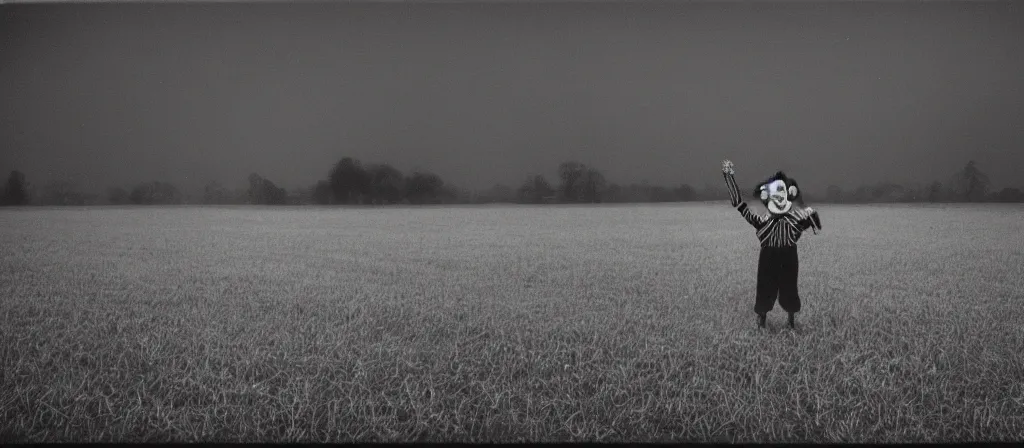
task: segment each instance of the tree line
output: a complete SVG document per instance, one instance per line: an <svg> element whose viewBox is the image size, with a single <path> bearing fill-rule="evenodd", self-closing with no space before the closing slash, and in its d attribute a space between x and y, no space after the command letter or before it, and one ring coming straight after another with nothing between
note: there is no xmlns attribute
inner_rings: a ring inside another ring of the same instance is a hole
<svg viewBox="0 0 1024 448"><path fill-rule="evenodd" d="M1018 188L1006 187L997 191L991 188L991 183L987 175L979 169L975 161L969 161L964 167L949 178L946 183L935 181L927 184L905 185L889 182L882 182L872 185L865 185L846 192L834 184L827 187L824 195L818 199L825 202L838 203L902 203L927 202L1024 202L1024 193Z"/></svg>
<svg viewBox="0 0 1024 448"><path fill-rule="evenodd" d="M387 163L364 164L355 158L344 157L330 167L325 178L306 188L300 188L290 192L256 173L249 174L247 188L229 190L216 181L207 184L199 197L184 194L172 184L159 181L143 182L128 189L118 186L109 187L104 196L82 192L73 182L62 180L51 181L38 190L28 182L24 173L16 170L10 173L3 192L2 203L6 205L79 205L108 204L167 205L171 204L330 205L447 204L516 203L536 204L551 203L646 203L726 200L727 194L723 186L708 184L699 190L685 183L672 186L653 185L645 182L624 185L608 181L600 170L576 161L559 163L554 184L541 174L530 174L517 187L498 184L483 190L469 190L450 185L435 173L418 170L406 174ZM988 178L972 160L945 182L936 181L926 185L905 185L889 182L861 186L849 191L830 184L822 195L805 192L807 202L854 203L935 202L1024 202L1024 194L1020 189L1009 187L994 191Z"/></svg>

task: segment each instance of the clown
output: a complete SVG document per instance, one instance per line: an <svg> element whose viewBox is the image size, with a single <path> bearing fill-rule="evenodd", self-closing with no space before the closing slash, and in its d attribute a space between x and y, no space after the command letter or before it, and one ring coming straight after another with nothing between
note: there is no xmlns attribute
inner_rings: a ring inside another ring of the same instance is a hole
<svg viewBox="0 0 1024 448"><path fill-rule="evenodd" d="M796 244L803 232L810 228L815 233L821 229L820 217L814 209L794 206L795 199L803 202L797 182L780 171L758 184L753 193L769 211L764 215L755 215L743 201L735 181L732 161L725 160L721 166L730 195L731 203L755 229L761 246L757 274L756 300L754 310L758 317L758 326L764 329L767 313L773 309L777 296L779 304L788 314L788 326L795 329L794 315L802 308L797 286L798 270L798 256Z"/></svg>

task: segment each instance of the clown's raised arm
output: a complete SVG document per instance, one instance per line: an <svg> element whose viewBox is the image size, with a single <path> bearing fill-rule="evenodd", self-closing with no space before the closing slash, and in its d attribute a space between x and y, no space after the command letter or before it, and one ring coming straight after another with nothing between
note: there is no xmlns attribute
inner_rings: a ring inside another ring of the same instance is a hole
<svg viewBox="0 0 1024 448"><path fill-rule="evenodd" d="M729 193L732 206L737 208L737 209L746 221L756 228L762 227L765 222L765 217L757 215L752 212L744 201L742 201L739 189L734 178L734 164L729 160L724 160L722 164L722 169Z"/></svg>

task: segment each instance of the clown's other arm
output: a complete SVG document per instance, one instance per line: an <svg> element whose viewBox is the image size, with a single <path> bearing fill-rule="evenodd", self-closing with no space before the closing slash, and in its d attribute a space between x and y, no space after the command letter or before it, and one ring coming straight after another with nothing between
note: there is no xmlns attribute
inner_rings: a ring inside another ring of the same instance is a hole
<svg viewBox="0 0 1024 448"><path fill-rule="evenodd" d="M732 162L728 160L724 160L722 164L722 169L729 193L732 206L736 208L747 222L756 228L760 228L764 225L765 221L764 217L753 213L742 199L738 187L734 178L734 166Z"/></svg>
<svg viewBox="0 0 1024 448"><path fill-rule="evenodd" d="M817 211L810 207L808 207L799 211L799 217L798 224L801 231L805 231L811 229L815 234L822 228L821 224L820 217Z"/></svg>

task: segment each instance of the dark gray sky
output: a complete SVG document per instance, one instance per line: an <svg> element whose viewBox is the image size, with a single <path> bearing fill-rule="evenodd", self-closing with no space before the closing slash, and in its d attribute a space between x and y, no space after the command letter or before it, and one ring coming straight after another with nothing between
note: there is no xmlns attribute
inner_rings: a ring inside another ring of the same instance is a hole
<svg viewBox="0 0 1024 448"><path fill-rule="evenodd" d="M423 4L182 4L14 5L0 9L0 170L20 169L37 185L54 176L68 176L91 188L161 179L194 189L213 179L238 186L254 171L286 187L305 186L325 177L330 164L347 155L369 162L387 161L404 170L427 168L458 184L477 188L499 182L517 185L531 172L553 176L557 163L570 158L599 167L613 182L720 183L719 164L724 156L736 161L739 181L750 185L778 169L785 169L807 188L821 191L831 182L845 187L883 180L923 182L946 177L973 157L998 187L1024 185L1024 3L1006 2L709 3Z"/></svg>

